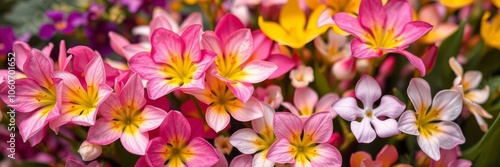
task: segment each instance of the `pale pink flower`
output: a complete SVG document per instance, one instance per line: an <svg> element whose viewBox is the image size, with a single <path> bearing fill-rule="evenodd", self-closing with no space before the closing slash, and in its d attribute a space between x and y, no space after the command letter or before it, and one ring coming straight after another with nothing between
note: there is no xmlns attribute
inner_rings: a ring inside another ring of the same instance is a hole
<svg viewBox="0 0 500 167"><path fill-rule="evenodd" d="M256 93L256 95L257 99L269 105L274 109L278 109L283 101L283 97L281 87L280 87L276 85L269 85L271 86L267 86L265 89L261 87L257 88Z"/></svg>
<svg viewBox="0 0 500 167"><path fill-rule="evenodd" d="M287 102L283 102L282 105L291 112L302 119L304 121L312 115L319 112L326 111L330 112L332 115L332 117L336 117L337 113L334 112L331 107L339 98L335 93L329 93L325 95L318 100L318 94L312 89L308 87L300 88L296 89L294 93L293 104Z"/></svg>
<svg viewBox="0 0 500 167"><path fill-rule="evenodd" d="M303 88L308 86L310 82L313 82L314 80L314 76L312 67L301 65L296 69L294 69L290 71L290 73L289 77L291 81L291 84L296 88Z"/></svg>
<svg viewBox="0 0 500 167"><path fill-rule="evenodd" d="M333 104L332 108L339 116L348 121L351 121L351 130L359 143L371 143L377 136L384 138L399 134L400 132L397 128L397 122L395 119L402 113L406 105L394 96L390 95L384 95L383 97L381 89L377 82L371 76L365 75L357 82L355 89L355 95L363 104L363 108L359 108L356 99L352 97L346 97L342 98ZM374 102L378 100L382 96L380 105L376 107L373 106ZM355 121L358 117L362 117L361 122Z"/></svg>

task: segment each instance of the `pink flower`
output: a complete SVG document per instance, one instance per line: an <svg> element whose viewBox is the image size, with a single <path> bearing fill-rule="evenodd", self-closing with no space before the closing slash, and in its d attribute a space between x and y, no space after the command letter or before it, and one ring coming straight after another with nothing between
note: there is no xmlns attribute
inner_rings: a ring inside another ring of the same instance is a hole
<svg viewBox="0 0 500 167"><path fill-rule="evenodd" d="M157 99L175 90L196 89L204 89L204 84L205 70L209 67L216 55L210 51L200 50L199 45L201 25L192 25L185 30L183 34L179 36L172 31L161 28L154 31L151 39L152 49L152 53L144 52L138 53L129 60L129 64L132 70L140 75L144 79L148 80L147 86L148 90L148 94L151 99Z"/></svg>
<svg viewBox="0 0 500 167"><path fill-rule="evenodd" d="M191 126L192 134L193 137L201 137L207 139L214 139L217 135L217 133L212 129L211 128L205 120L204 117L206 113L208 106L207 104L196 102L192 99L189 99L183 103L180 108L182 114L184 115ZM200 112L197 106L198 104L202 112Z"/></svg>
<svg viewBox="0 0 500 167"><path fill-rule="evenodd" d="M296 69L294 69L290 71L290 75L289 77L291 81L292 86L293 86L296 88L303 88L308 86L309 84L309 83L314 81L314 76L312 67L301 65Z"/></svg>
<svg viewBox="0 0 500 167"><path fill-rule="evenodd" d="M60 126L64 125L71 122L79 125L88 126L94 125L100 104L108 97L112 90L105 82L106 80L106 74L103 61L99 55L95 54L85 68L84 75L84 81L82 84L76 76L66 71L59 71L55 73L56 77L63 79L63 88L61 110L61 116L50 122L50 127L57 133Z"/></svg>
<svg viewBox="0 0 500 167"><path fill-rule="evenodd" d="M338 95L331 93L325 95L318 100L318 94L312 89L308 87L303 88L299 88L295 90L293 100L294 104L287 102L283 102L282 105L291 112L297 116L298 116L304 121L312 115L319 112L326 111L330 112L332 115L332 117L336 117L337 114L330 108L339 98Z"/></svg>
<svg viewBox="0 0 500 167"><path fill-rule="evenodd" d="M390 95L384 95L381 99L380 105L375 108L373 106L374 102L380 98L382 94L381 89L375 79L374 80L371 76L365 75L357 82L355 89L355 94L358 99L362 101L364 107L359 109L356 99L352 97L346 97L342 98L333 104L332 108L339 116L348 121L351 121L351 130L359 143L371 143L377 136L384 138L399 134L398 125L395 119L402 113L405 108L405 104L403 103L395 97ZM362 117L361 122L354 121L359 117ZM376 129L374 130L371 125Z"/></svg>
<svg viewBox="0 0 500 167"><path fill-rule="evenodd" d="M350 158L350 163L351 167L372 166L389 167L393 165L398 159L398 153L396 149L393 145L385 145L377 155L375 161L372 160L372 156L368 153L363 151L359 151L352 154ZM411 167L411 165L403 164L398 164L395 166L402 167Z"/></svg>
<svg viewBox="0 0 500 167"><path fill-rule="evenodd" d="M233 160L231 162L229 167L252 167L253 160L252 155L248 154L242 154L233 158Z"/></svg>
<svg viewBox="0 0 500 167"><path fill-rule="evenodd" d="M13 102L9 97L9 86L4 87L1 92L3 101L15 109L19 113L18 118L19 123L18 125L20 134L25 143L29 139L32 146L33 146L39 143L45 135L46 131L45 125L57 118L61 113L61 105L63 81L54 75L53 67L54 68L53 62L47 55L36 49L32 49L25 62L23 70L28 78L16 80L15 97Z"/></svg>
<svg viewBox="0 0 500 167"><path fill-rule="evenodd" d="M258 83L264 81L276 71L277 67L274 63L260 60L249 61L253 50L253 39L250 29L235 29L231 26L227 27L221 26L228 24L242 24L235 16L228 14L221 19L214 32L212 31L208 31L203 34L202 44L203 48L209 49L217 54L217 58L215 60L215 67L209 72L216 77L225 82L233 94L239 99L244 102L247 102L253 93L254 89L252 83Z"/></svg>
<svg viewBox="0 0 500 167"><path fill-rule="evenodd" d="M167 114L164 110L146 104L146 100L144 97L144 88L140 79L136 74L132 75L119 94L114 93L109 96L99 108L99 112L102 117L98 119L95 125L90 127L87 140L92 143L102 145L107 145L120 138L122 144L126 150L134 154L140 155L144 155L149 141L148 131L158 128Z"/></svg>
<svg viewBox="0 0 500 167"><path fill-rule="evenodd" d="M351 43L351 48L353 56L357 58L369 58L380 57L387 53L399 53L405 56L420 72L423 77L426 74L425 67L421 59L409 52L405 50L409 45L427 33L432 29L431 25L425 22L417 21L412 21L413 13L411 5L405 0L395 0L389 1L384 7L381 0L361 0L359 11L359 17L356 18L349 14L344 12L338 13L333 16L334 22L343 30L356 37Z"/></svg>
<svg viewBox="0 0 500 167"><path fill-rule="evenodd" d="M398 129L405 133L417 136L417 142L421 149L430 157L435 160L439 160L441 157L439 149L451 149L465 142L465 139L460 128L453 120L458 117L462 109L462 95L456 91L450 90L442 90L436 94L433 100L432 100L430 88L429 84L424 80L420 78L413 78L410 82L407 92L410 99L416 111L416 113L410 110L404 112L401 116L398 123Z"/></svg>
<svg viewBox="0 0 500 167"><path fill-rule="evenodd" d="M264 115L263 117L251 121L253 129L247 128L241 129L233 133L230 138L230 143L235 147L241 152L245 154L255 154L251 164L254 166L267 167L273 167L275 163L265 158L271 146L276 140L274 133L273 126L273 119L275 112L270 106L264 103L261 103L264 109L263 111Z"/></svg>
<svg viewBox="0 0 500 167"><path fill-rule="evenodd" d="M313 115L303 124L300 118L290 113L284 112L275 113L273 124L273 128L278 139L279 140L272 145L267 154L267 159L268 159L276 163L290 163L294 166L341 166L342 162L342 158L340 152L333 146L326 143L329 139L333 131L332 114L328 112L320 112Z"/></svg>
<svg viewBox="0 0 500 167"><path fill-rule="evenodd" d="M416 157L415 155L416 165L419 166L440 167L468 167L472 166L472 162L466 159L457 159L461 156L461 152L458 146L454 148L449 150L444 149L440 148L440 152L443 156L440 160L436 161L429 158L425 153L421 151L417 152Z"/></svg>
<svg viewBox="0 0 500 167"><path fill-rule="evenodd" d="M190 125L180 112L172 110L167 115L160 128L160 137L157 137L151 140L145 155L145 160L149 166L185 166L199 166L208 167L217 163L219 159L216 149L211 146L208 142L203 139L198 137L192 138Z"/></svg>
<svg viewBox="0 0 500 167"><path fill-rule="evenodd" d="M255 95L259 101L261 101L269 105L274 109L278 109L283 101L283 97L281 87L280 87L276 85L270 85L265 88L266 89L259 87L256 91L256 95Z"/></svg>

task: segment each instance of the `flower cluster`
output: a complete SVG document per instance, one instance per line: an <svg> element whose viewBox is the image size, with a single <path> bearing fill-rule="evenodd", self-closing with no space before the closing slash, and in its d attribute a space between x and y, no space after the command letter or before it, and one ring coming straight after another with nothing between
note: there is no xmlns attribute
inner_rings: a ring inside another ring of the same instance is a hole
<svg viewBox="0 0 500 167"><path fill-rule="evenodd" d="M18 154L10 149L11 145L0 144L3 151L0 166L29 166L32 162L54 166L72 166L198 167L349 166L498 166L498 144L500 125L497 115L500 111L500 69L499 60L500 8L498 0L485 2L442 0L436 2L400 0L180 0L171 1L113 0L108 2L92 1L72 5L65 2L51 4L50 10L42 11L41 19L33 22L36 32L18 27L0 27L0 55L8 66L0 71L0 95L3 102L0 109L10 107L15 114L0 115L0 137L16 139L15 146L24 150ZM6 21L14 23L15 11L7 12ZM13 9L22 8L21 3L14 3Z"/></svg>

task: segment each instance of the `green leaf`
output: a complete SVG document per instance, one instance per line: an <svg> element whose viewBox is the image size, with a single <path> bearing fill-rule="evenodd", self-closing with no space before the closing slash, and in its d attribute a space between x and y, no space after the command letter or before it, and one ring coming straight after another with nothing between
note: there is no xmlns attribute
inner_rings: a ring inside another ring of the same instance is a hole
<svg viewBox="0 0 500 167"><path fill-rule="evenodd" d="M500 166L500 158L499 160L500 154L500 141L500 127L500 117L497 117L495 121L488 132L483 136L479 142L470 148L464 151L463 157L472 161L475 166Z"/></svg>
<svg viewBox="0 0 500 167"><path fill-rule="evenodd" d="M330 92L331 92L331 90L329 86L329 83L324 75L325 68L323 67L324 68L319 67L318 63L314 63L313 67L314 75L314 85L320 97Z"/></svg>
<svg viewBox="0 0 500 167"><path fill-rule="evenodd" d="M476 46L472 48L472 49L467 55L467 60L468 60L466 64L464 65L464 69L465 71L472 70L476 69L480 62L483 56L482 57L481 53L484 48L484 42L482 41L480 41Z"/></svg>
<svg viewBox="0 0 500 167"><path fill-rule="evenodd" d="M459 28L454 33L444 40L438 49L438 51L435 66L431 73L424 77L428 82L432 82L431 86L431 90L436 92L440 90L448 88L452 86L452 81L453 81L451 69L448 63L450 57L453 57L458 55L461 49L463 33L465 25L465 22L462 22Z"/></svg>

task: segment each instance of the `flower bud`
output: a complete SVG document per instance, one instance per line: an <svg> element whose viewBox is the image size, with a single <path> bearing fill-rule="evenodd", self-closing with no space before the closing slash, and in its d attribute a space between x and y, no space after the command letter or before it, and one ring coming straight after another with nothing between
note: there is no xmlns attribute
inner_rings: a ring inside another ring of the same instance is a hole
<svg viewBox="0 0 500 167"><path fill-rule="evenodd" d="M100 145L89 143L91 142L84 141L79 148L78 152L81 156L84 161L90 161L95 159L101 155L102 151L102 149Z"/></svg>

